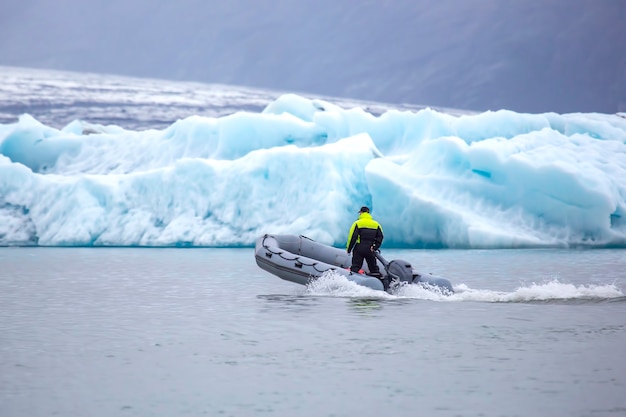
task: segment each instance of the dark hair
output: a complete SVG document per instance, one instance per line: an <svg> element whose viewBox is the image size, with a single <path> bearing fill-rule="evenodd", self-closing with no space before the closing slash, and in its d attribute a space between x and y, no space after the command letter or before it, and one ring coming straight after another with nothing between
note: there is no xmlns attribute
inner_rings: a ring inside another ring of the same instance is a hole
<svg viewBox="0 0 626 417"><path fill-rule="evenodd" d="M366 206L362 206L359 212L360 213L365 213L363 212L369 213L370 211L368 207Z"/></svg>

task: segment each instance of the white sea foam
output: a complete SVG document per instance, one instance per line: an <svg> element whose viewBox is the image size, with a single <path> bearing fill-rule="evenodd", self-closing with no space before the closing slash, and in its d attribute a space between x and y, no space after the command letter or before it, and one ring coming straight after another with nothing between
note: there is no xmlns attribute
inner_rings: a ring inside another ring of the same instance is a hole
<svg viewBox="0 0 626 417"><path fill-rule="evenodd" d="M455 293L450 295L443 292L437 288L420 285L402 285L394 289L389 293L370 289L351 282L341 275L330 272L311 282L305 289L306 295L389 300L396 300L409 299L448 302L463 302L470 301L496 303L561 302L589 302L620 298L624 297L622 290L614 284L597 285L589 284L576 285L553 280L542 283L534 283L523 285L512 291L495 291L487 289L473 289L462 283L454 287Z"/></svg>

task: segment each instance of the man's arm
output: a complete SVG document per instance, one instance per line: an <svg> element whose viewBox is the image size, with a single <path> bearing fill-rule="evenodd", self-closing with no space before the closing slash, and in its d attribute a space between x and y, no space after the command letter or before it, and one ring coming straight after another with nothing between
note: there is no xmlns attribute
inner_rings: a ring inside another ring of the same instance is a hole
<svg viewBox="0 0 626 417"><path fill-rule="evenodd" d="M356 222L354 222L350 230L346 247L347 253L350 253L356 243L358 235L358 228L356 224Z"/></svg>
<svg viewBox="0 0 626 417"><path fill-rule="evenodd" d="M377 229L376 236L373 247L374 251L375 250L379 249L382 244L384 237L382 229L383 228L379 225Z"/></svg>

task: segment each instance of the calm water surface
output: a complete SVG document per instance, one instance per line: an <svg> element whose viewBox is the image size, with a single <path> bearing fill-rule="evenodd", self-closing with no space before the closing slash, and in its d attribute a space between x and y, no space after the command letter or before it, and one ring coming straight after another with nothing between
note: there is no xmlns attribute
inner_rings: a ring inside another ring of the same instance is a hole
<svg viewBox="0 0 626 417"><path fill-rule="evenodd" d="M418 270L450 278L458 293L449 298L410 287L393 296L365 289L332 277L309 289L274 277L256 267L252 249L124 249L0 248L0 415L4 417L77 416L449 416L626 416L626 297L626 250L385 251L384 257L408 259Z"/></svg>

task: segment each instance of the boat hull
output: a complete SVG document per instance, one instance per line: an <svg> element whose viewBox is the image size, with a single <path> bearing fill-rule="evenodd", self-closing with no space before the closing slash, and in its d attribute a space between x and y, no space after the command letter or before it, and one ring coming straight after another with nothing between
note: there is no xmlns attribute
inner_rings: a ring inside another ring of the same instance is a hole
<svg viewBox="0 0 626 417"><path fill-rule="evenodd" d="M350 273L351 256L343 250L321 244L303 236L289 235L265 235L257 239L255 250L255 258L258 266L262 269L285 280L303 285L307 285L312 280L318 278L327 271L331 270L360 285L377 290L384 290L383 282L377 278L361 274Z"/></svg>

